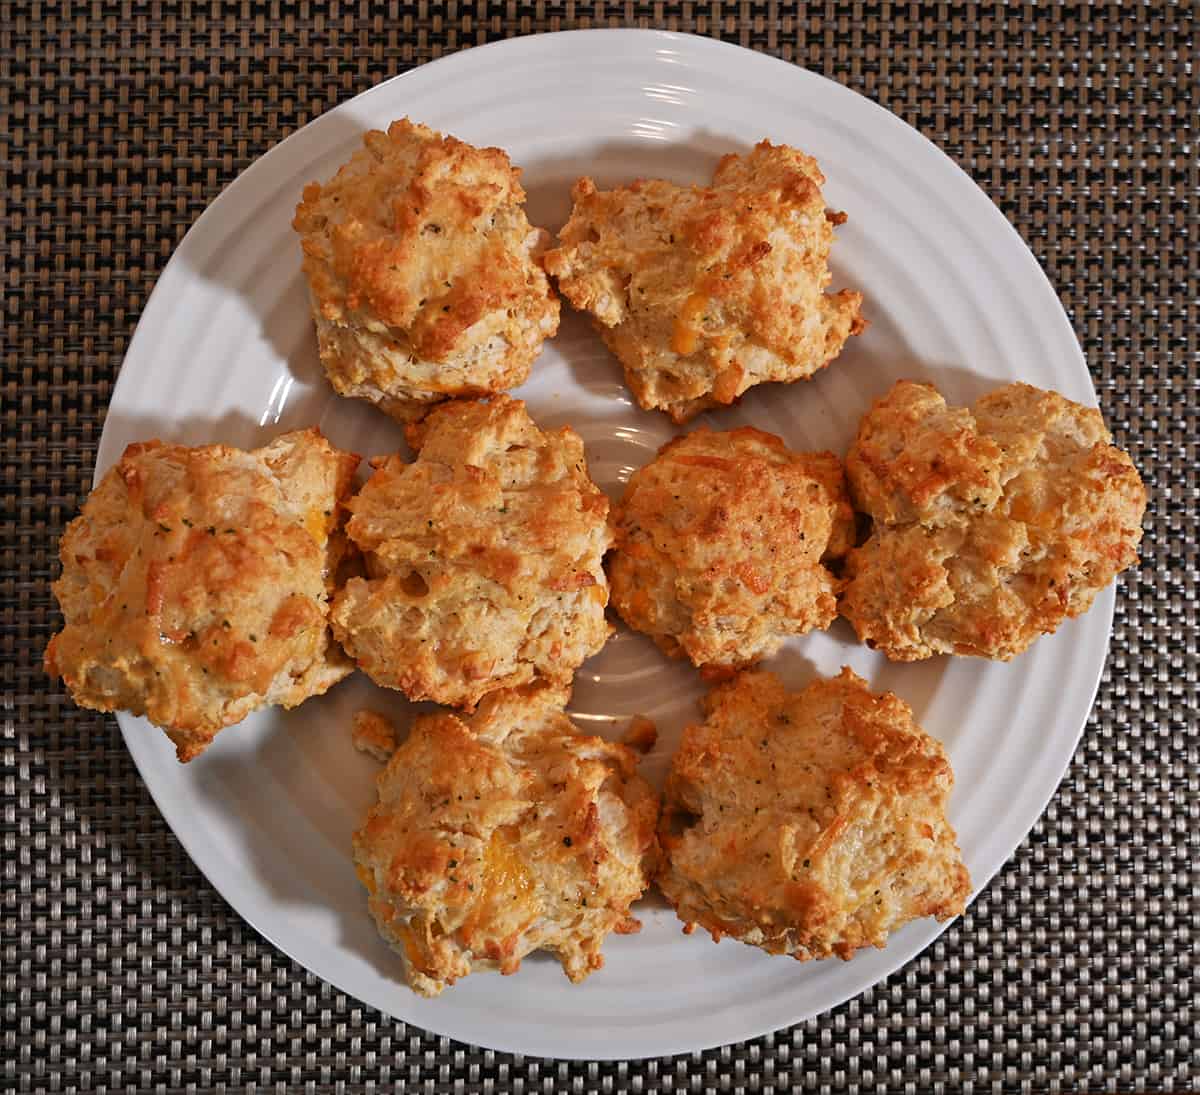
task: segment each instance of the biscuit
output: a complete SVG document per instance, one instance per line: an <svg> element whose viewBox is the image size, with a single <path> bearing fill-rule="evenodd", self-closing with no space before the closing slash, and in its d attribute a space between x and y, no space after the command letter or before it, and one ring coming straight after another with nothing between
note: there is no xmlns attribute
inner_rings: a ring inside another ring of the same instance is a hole
<svg viewBox="0 0 1200 1095"><path fill-rule="evenodd" d="M563 711L567 693L540 683L488 696L469 719L445 712L418 718L378 781L379 801L353 839L356 869L369 894L368 907L382 935L400 954L412 989L430 997L469 973L487 968L513 974L527 954L540 949L554 952L571 982L578 982L603 965L602 944L610 932L627 933L640 929L629 908L647 887L656 856L657 797L636 771L636 755L626 747L580 733Z"/></svg>
<svg viewBox="0 0 1200 1095"><path fill-rule="evenodd" d="M268 703L292 707L329 688L354 668L328 634L328 592L346 543L340 528L358 457L335 450L315 429L284 434L262 449L248 451L217 445L193 448L154 441L130 445L86 500L81 513L67 528L59 545L63 572L53 587L66 623L46 649L45 668L53 676L61 676L78 705L102 711L124 709L146 717L168 733L182 762L200 755L218 731Z"/></svg>
<svg viewBox="0 0 1200 1095"><path fill-rule="evenodd" d="M327 184L310 183L297 208L292 226L302 237L304 271L307 276L321 359L333 386L340 394L369 400L403 423L421 415L430 405L450 397L484 395L523 384L544 340L557 331L560 307L537 257L547 234L529 226L519 172L499 148L477 148L404 119L364 136L363 145Z"/></svg>
<svg viewBox="0 0 1200 1095"><path fill-rule="evenodd" d="M826 565L846 553L853 541L854 523L839 459L828 453L794 453L777 437L749 427L721 433L702 428L666 444L653 461L633 474L614 515L617 541L608 561L613 605L627 625L650 636L668 656L687 657L698 667L742 667L774 653L787 637L827 626L836 618L840 582Z"/></svg>
<svg viewBox="0 0 1200 1095"><path fill-rule="evenodd" d="M656 881L690 931L698 923L717 940L725 936L800 960L852 956L859 948L884 945L889 934L910 920L931 916L943 921L963 911L971 885L945 811L954 776L941 745L915 725L910 707L891 693L873 694L856 674L845 668L838 678L817 680L795 694L769 672L745 673L711 691L703 701L706 722L686 728L664 790L660 836L665 860Z"/></svg>
<svg viewBox="0 0 1200 1095"><path fill-rule="evenodd" d="M1010 384L983 397L970 407L949 407L933 386L902 380L866 414L846 460L854 503L874 520L871 537L848 556L841 609L863 641L895 660L910 661L945 653L1009 660L1042 635L1054 632L1065 619L1082 614L1121 570L1136 563L1147 493L1128 455L1113 446L1099 411L1023 383Z"/></svg>
<svg viewBox="0 0 1200 1095"><path fill-rule="evenodd" d="M627 383L642 408L665 410L677 424L685 422L708 407L730 404L753 385L769 381L793 381L811 376L836 358L848 337L864 329L861 294L847 290L826 294L832 276L826 264L835 226L845 215L826 211L821 191L824 179L814 159L796 150L764 141L746 156L727 155L718 163L711 187L684 187L662 180L638 180L629 187L600 192L589 177L575 183L573 213L559 234L560 246L545 253L545 268L556 277L559 290L573 306L590 314L597 330L624 368Z"/></svg>
<svg viewBox="0 0 1200 1095"><path fill-rule="evenodd" d="M604 617L609 590L601 560L611 540L607 499L588 477L582 442L570 428L544 432L533 423L521 402L500 395L489 402L453 402L436 409L408 435L419 456L410 464L397 455L382 462L351 505L347 533L365 556L368 576L351 579L336 597L331 615L335 633L363 670L378 684L403 691L409 698L469 707L490 691L522 685L538 677L568 684L576 668L603 645L611 630Z"/></svg>

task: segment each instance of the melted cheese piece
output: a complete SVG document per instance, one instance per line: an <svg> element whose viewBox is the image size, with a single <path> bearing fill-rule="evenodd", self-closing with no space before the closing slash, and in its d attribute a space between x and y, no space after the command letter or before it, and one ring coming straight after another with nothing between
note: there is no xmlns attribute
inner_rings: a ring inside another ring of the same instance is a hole
<svg viewBox="0 0 1200 1095"><path fill-rule="evenodd" d="M701 293L693 293L683 305L675 321L672 334L671 348L676 354L686 355L695 352L699 345L702 334L701 322L709 301L708 297Z"/></svg>
<svg viewBox="0 0 1200 1095"><path fill-rule="evenodd" d="M315 508L310 508L305 515L304 527L318 547L324 547L328 537L329 526L332 519L322 510Z"/></svg>
<svg viewBox="0 0 1200 1095"><path fill-rule="evenodd" d="M528 868L518 853L511 829L499 828L493 833L483 858L483 899L488 900L498 898L520 902L534 890L533 882Z"/></svg>
<svg viewBox="0 0 1200 1095"><path fill-rule="evenodd" d="M524 905L535 889L529 870L516 849L515 834L511 828L496 829L482 855L480 880L475 894L476 900L460 929L460 939L469 947L482 949L486 944L486 938L478 938L482 925L494 921L502 907L508 914Z"/></svg>
<svg viewBox="0 0 1200 1095"><path fill-rule="evenodd" d="M411 927L407 925L393 926L393 932L402 944L406 956L412 967L423 972L427 972L422 963L422 950L418 945L416 937Z"/></svg>

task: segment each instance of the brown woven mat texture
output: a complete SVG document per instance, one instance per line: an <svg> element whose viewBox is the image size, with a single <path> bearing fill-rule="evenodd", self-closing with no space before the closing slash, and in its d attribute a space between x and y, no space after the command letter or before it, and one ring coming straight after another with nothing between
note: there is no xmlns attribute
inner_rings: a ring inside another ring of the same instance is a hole
<svg viewBox="0 0 1200 1095"><path fill-rule="evenodd" d="M1197 170L1197 9L1187 2L1089 6L758 2L373 2L0 3L0 190L3 380L0 390L0 600L2 901L0 905L0 1091L180 1091L647 1092L1193 1090L1200 1081L1200 1021L1194 965L1200 940L1196 576L1200 204ZM318 980L247 927L195 869L152 803L111 719L79 710L40 672L41 652L57 620L50 593L58 536L87 491L107 402L130 336L158 275L191 222L242 169L302 124L374 83L445 53L507 36L591 26L647 26L712 35L812 68L876 100L928 136L975 178L1018 228L1063 298L1118 443L1132 451L1152 493L1141 565L1121 581L1111 656L1079 752L1045 815L1005 869L933 948L871 991L817 1019L754 1041L678 1058L609 1063L557 1062L478 1050L387 1018Z"/></svg>

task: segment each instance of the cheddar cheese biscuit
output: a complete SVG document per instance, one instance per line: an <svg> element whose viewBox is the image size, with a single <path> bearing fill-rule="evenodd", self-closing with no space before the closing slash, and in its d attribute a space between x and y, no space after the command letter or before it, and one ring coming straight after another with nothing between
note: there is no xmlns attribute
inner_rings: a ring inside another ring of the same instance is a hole
<svg viewBox="0 0 1200 1095"><path fill-rule="evenodd" d="M945 808L954 777L941 745L915 725L911 709L893 694L871 694L863 680L845 668L838 678L815 681L798 693L789 693L773 673L746 673L710 692L704 702L706 722L686 728L665 787L660 835L665 857L657 882L687 926L701 925L717 940L728 935L772 953L807 960L837 955L847 960L861 947L884 945L889 934L910 920L931 915L942 921L962 912L971 887Z"/></svg>
<svg viewBox="0 0 1200 1095"><path fill-rule="evenodd" d="M350 580L336 598L331 617L336 635L375 683L404 691L410 698L470 707L490 691L522 685L538 677L568 684L576 668L603 645L611 630L604 617L609 587L600 561L610 542L607 500L588 476L581 439L572 430L542 431L528 416L523 403L501 396L489 402L455 402L436 409L408 434L419 455L411 464L398 455L382 461L359 495L351 501L347 533L365 556L367 576Z"/></svg>
<svg viewBox="0 0 1200 1095"><path fill-rule="evenodd" d="M580 733L563 712L566 693L541 683L488 696L470 718L447 712L418 718L378 781L379 800L354 838L355 865L369 894L368 907L382 935L400 953L411 988L424 995L436 995L459 978L485 968L513 974L525 956L540 948L554 953L574 983L603 966L602 946L606 936L640 929L629 908L647 887L656 854L657 797L636 772L636 756L629 748Z"/></svg>
<svg viewBox="0 0 1200 1095"><path fill-rule="evenodd" d="M838 356L847 338L863 329L861 294L847 290L825 293L832 278L827 262L834 226L846 218L826 210L821 191L824 180L815 160L797 150L763 141L748 156L728 155L719 162L710 187L683 187L660 179L638 180L628 187L601 192L588 177L575 183L571 218L560 232L560 245L545 255L545 264L570 304L592 316L594 325L622 365L630 388L643 409L661 408L680 424L708 407L729 404L754 384L808 378Z"/></svg>
<svg viewBox="0 0 1200 1095"><path fill-rule="evenodd" d="M131 445L93 491L61 540L62 575L53 587L64 616L64 629L52 639L45 654L46 671L63 678L77 703L96 710L131 710L166 730L183 762L200 755L218 731L267 703L291 707L329 688L353 669L328 632L328 595L345 543L340 524L358 458L335 450L315 429L282 435L266 447L249 452L220 445L193 448L154 441Z"/></svg>
<svg viewBox="0 0 1200 1095"><path fill-rule="evenodd" d="M862 640L896 660L918 660L938 654L972 655L1008 660L1071 617L1081 615L1117 573L1136 562L1146 492L1128 454L1114 447L1099 411L1023 383L1010 384L979 399L972 407L949 407L933 386L903 380L864 417L846 463L854 501L875 521L871 537L848 557L842 609Z"/></svg>
<svg viewBox="0 0 1200 1095"><path fill-rule="evenodd" d="M840 461L830 453L794 453L776 436L745 427L723 433L701 428L664 446L653 461L633 474L615 514L616 542L609 564L613 605L628 625L649 635L670 656L686 656L699 667L741 667L774 653L787 637L827 626L836 618L840 582L826 565L845 554L853 542L854 524Z"/></svg>
<svg viewBox="0 0 1200 1095"><path fill-rule="evenodd" d="M363 146L327 184L309 184L292 223L301 238L321 359L337 392L369 400L402 422L417 418L432 404L450 397L488 394L522 384L545 339L557 331L559 306L537 257L545 234L530 226L523 208L525 194L505 152L494 148L480 149L406 120L364 135Z"/></svg>

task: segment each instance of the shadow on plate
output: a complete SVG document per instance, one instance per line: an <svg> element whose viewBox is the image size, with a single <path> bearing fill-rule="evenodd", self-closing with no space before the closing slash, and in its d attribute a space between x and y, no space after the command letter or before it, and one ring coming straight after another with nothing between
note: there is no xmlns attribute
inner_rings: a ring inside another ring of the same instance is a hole
<svg viewBox="0 0 1200 1095"><path fill-rule="evenodd" d="M154 439L192 446L220 444L252 449L264 446L283 433L316 426L334 446L364 457L359 469L359 481L365 480L370 471L366 461L370 456L398 451L411 458L401 427L365 401L337 398L330 389L316 392L315 402L325 409L307 418L303 405L312 394L289 406L289 413L279 422L257 419L235 409L213 418L201 415L173 416L166 413L149 415L110 411L106 417L104 455L108 465L116 461L127 444ZM109 436L115 441L119 439L118 447L108 452ZM322 376L321 386L328 387Z"/></svg>
<svg viewBox="0 0 1200 1095"><path fill-rule="evenodd" d="M937 657L915 663L892 662L860 643L852 627L846 619L839 616L825 632L809 633L827 652L830 641L838 648L835 657L825 653L819 664L805 655L805 637L785 645L781 651L762 664L761 668L777 673L790 692L799 691L816 679L835 677L847 665L865 679L873 692L893 692L911 707L917 723L928 730L925 720L931 706L942 685L943 678L950 664L949 657Z"/></svg>
<svg viewBox="0 0 1200 1095"><path fill-rule="evenodd" d="M305 362L311 362L321 374L311 321L299 325L293 322L294 315L309 316L307 287L300 269L301 255L299 239L289 226L305 186L312 181L326 182L360 145L362 136L370 128L336 111L323 116L320 127L321 149L291 187L276 194L262 217L248 227L251 232L265 219L278 220L287 225L283 250L270 248L258 252L258 262L248 271L232 258L244 244L243 232L229 232L201 266L187 263L198 277L229 288L247 301L260 320L263 334L281 359L288 362L299 375ZM192 252L185 247L179 253L187 262ZM232 200L231 191L227 191L216 200Z"/></svg>
<svg viewBox="0 0 1200 1095"><path fill-rule="evenodd" d="M195 276L230 293L251 313L261 340L267 344L275 375L271 378L260 424L274 434L317 425L335 445L368 454L402 448L402 431L381 412L364 402L337 397L329 384L320 361L310 308L307 283L302 271L300 241L289 225L305 185L312 180L326 181L353 152L368 128L335 112L322 120L322 152L312 157L312 165L274 196L259 214L239 224L239 230L227 232L216 250L199 259L193 248L183 247L176 254ZM217 201L234 201L232 191ZM257 245L247 244L248 235L253 235ZM237 216L237 205L231 205L231 216Z"/></svg>
<svg viewBox="0 0 1200 1095"><path fill-rule="evenodd" d="M230 411L216 418L197 415L178 417L167 413L151 415L130 414L122 411L111 411L105 416L104 429L105 435L121 439L121 446L110 454L112 461L118 460L126 444L156 439L171 443L193 446L221 444L245 448L253 448L265 444L282 431L273 427L265 427L249 416L237 411Z"/></svg>
<svg viewBox="0 0 1200 1095"><path fill-rule="evenodd" d="M320 908L339 916L342 943L369 963L402 979L398 958L391 966L387 946L380 938L367 911L366 893L353 870L352 836L376 800L375 781L383 766L353 748L350 731L353 712L366 706L383 712L403 731L419 709L399 696L382 692L357 675L292 712L272 711L269 723L252 748L222 749L222 737L238 733L236 727L225 729L206 753L188 767L196 791L237 828L240 847L249 862L248 870L273 901L282 905Z"/></svg>
<svg viewBox="0 0 1200 1095"><path fill-rule="evenodd" d="M782 682L789 692L798 692L814 681L820 679L822 675L817 665L805 655L796 645L788 644L772 657L756 668L774 673Z"/></svg>
<svg viewBox="0 0 1200 1095"><path fill-rule="evenodd" d="M697 129L682 140L647 136L639 139L602 142L586 160L577 156L537 159L517 164L523 171L522 181L527 195L527 214L531 223L555 233L564 225L571 211L571 188L580 177L589 176L601 190L627 185L640 178L660 178L682 185L708 184L719 159L728 153L747 154L754 145L705 129Z"/></svg>

